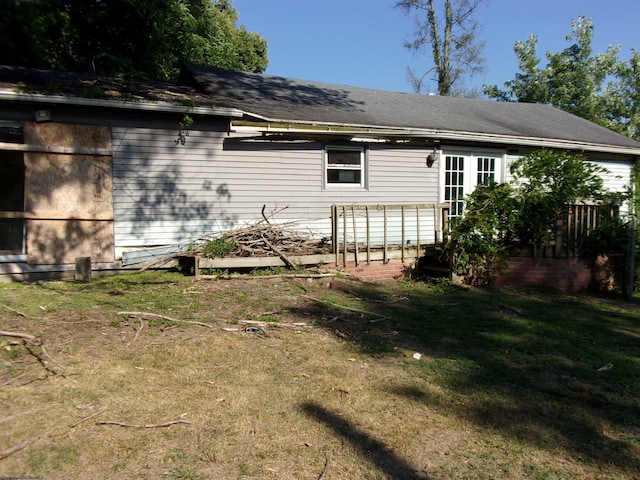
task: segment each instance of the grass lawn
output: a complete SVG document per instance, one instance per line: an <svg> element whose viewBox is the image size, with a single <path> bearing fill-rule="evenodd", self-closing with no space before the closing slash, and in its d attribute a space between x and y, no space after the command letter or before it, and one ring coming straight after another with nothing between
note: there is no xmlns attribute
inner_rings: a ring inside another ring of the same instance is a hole
<svg viewBox="0 0 640 480"><path fill-rule="evenodd" d="M640 304L611 297L574 296L517 290L465 289L439 283L408 281L369 283L340 279L256 279L199 280L170 273L142 273L95 280L85 283L0 284L0 330L11 333L0 337L0 476L38 476L44 478L191 479L640 479ZM14 334L29 334L36 338L22 339Z"/></svg>

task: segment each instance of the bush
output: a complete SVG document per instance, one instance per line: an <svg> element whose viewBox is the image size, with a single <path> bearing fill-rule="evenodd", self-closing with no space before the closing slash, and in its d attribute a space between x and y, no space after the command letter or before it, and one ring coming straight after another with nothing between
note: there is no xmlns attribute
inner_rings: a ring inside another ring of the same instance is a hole
<svg viewBox="0 0 640 480"><path fill-rule="evenodd" d="M232 240L230 240L225 236L207 242L203 248L203 255L209 258L222 257L226 255L232 251L235 247L235 242Z"/></svg>

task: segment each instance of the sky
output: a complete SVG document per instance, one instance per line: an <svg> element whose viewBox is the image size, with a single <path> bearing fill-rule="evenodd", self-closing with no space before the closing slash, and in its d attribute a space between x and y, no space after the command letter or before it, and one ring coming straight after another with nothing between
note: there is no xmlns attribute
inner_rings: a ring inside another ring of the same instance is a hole
<svg viewBox="0 0 640 480"><path fill-rule="evenodd" d="M409 67L420 73L430 67L430 57L426 55L416 56L402 45L414 35L414 21L395 6L396 0L234 0L239 24L267 39L269 64L265 73L290 78L393 91L413 92L407 73ZM538 37L537 51L543 68L546 64L545 52L557 53L570 46L565 37L571 33L571 21L582 15L594 22L593 53L605 52L609 45L621 45L620 59L628 60L632 48L640 51L640 0L486 0L474 16L482 27L477 39L484 42L485 73L474 78L467 86L482 89L482 84L503 86L504 82L511 80L519 70L513 48L516 41L524 41L533 33ZM426 90L437 91L435 82L431 82Z"/></svg>

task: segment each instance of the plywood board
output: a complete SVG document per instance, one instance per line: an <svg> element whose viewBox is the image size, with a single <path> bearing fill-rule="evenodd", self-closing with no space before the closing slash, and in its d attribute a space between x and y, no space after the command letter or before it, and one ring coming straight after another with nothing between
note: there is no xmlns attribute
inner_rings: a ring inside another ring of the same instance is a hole
<svg viewBox="0 0 640 480"><path fill-rule="evenodd" d="M107 149L111 150L111 128L104 126L77 125L48 122L44 123L27 122L24 126L24 139L26 144L72 148L80 148Z"/></svg>
<svg viewBox="0 0 640 480"><path fill-rule="evenodd" d="M109 216L113 214L112 191L111 156L64 155L41 153L25 153L26 212L36 214L46 212L54 212L58 215L63 214L69 217L90 218L97 216Z"/></svg>
<svg viewBox="0 0 640 480"><path fill-rule="evenodd" d="M28 263L32 265L43 264L62 264L75 263L76 257L91 257L92 262L114 262L113 222L107 221L48 220L27 220L27 245Z"/></svg>

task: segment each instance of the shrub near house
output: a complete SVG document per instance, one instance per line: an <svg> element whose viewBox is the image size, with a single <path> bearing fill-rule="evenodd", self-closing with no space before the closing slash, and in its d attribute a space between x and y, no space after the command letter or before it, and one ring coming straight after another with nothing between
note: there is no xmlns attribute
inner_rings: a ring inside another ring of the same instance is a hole
<svg viewBox="0 0 640 480"><path fill-rule="evenodd" d="M628 243L630 226L618 217L617 210L603 200L612 196L603 188L603 168L587 162L583 156L540 150L521 158L512 166L514 178L511 183L488 183L479 187L468 197L464 216L454 223L450 246L455 272L470 283L490 283L508 267L508 259L517 251L530 250L534 256L565 257L560 262L577 262L566 258L580 256L593 258L603 255L609 256L624 253ZM568 227L569 212L582 198L598 205L591 214L594 221L583 226L579 236ZM539 270L532 275L539 281L544 282L548 280L539 268L542 264L527 262L526 269ZM556 263L554 268L564 276L570 273Z"/></svg>

